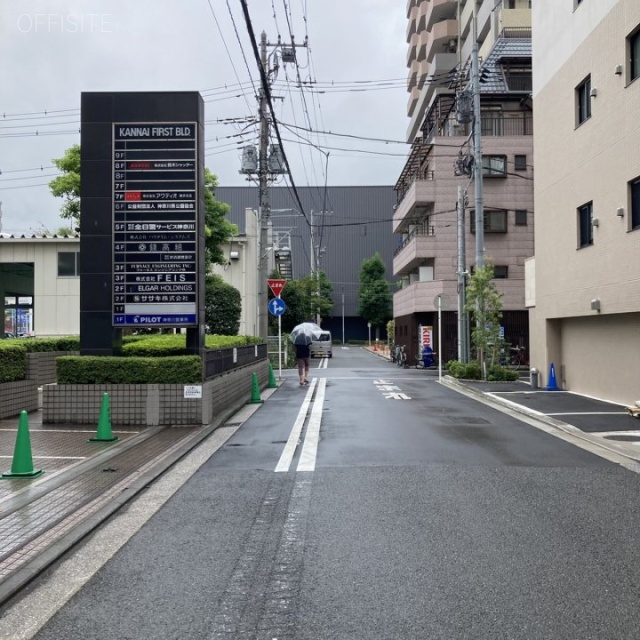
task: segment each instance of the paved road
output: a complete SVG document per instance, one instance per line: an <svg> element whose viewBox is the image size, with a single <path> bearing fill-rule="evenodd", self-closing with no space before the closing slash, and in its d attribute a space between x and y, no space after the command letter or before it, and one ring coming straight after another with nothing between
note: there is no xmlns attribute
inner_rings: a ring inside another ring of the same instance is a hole
<svg viewBox="0 0 640 640"><path fill-rule="evenodd" d="M50 571L0 622L0 638L33 637L19 628L37 628L30 618L40 611L56 612L35 636L38 640L204 638L289 640L368 639L610 639L636 638L640 622L637 597L640 576L638 475L438 383L437 372L400 369L362 350L335 350L333 360L314 361L313 384L299 388L292 371L266 404L245 421L230 422L218 432L221 442L195 464L193 476L176 469L109 524L110 538L122 536L123 544L103 567L98 559L105 544L97 535L60 567ZM153 512L152 501L158 508L142 527L129 530L131 517ZM79 585L65 605L61 599L71 581ZM164 482L168 497L155 495Z"/></svg>

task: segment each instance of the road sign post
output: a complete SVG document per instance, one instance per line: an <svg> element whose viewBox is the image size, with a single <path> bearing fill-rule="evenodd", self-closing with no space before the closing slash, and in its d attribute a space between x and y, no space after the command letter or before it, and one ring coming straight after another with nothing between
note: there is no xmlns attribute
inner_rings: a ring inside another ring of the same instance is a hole
<svg viewBox="0 0 640 640"><path fill-rule="evenodd" d="M282 315L286 309L286 304L279 296L270 300L268 305L268 309L271 314L277 316L278 320L278 351L279 373L279 379L282 379L282 343L281 320ZM273 292L273 288L269 285Z"/></svg>

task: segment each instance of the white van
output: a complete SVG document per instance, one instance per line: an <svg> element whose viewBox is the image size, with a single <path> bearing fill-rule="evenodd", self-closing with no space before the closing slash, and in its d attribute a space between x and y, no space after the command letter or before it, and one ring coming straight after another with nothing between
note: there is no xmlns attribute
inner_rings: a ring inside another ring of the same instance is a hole
<svg viewBox="0 0 640 640"><path fill-rule="evenodd" d="M313 340L310 345L310 357L325 357L332 358L332 335L330 331L322 330L318 338Z"/></svg>

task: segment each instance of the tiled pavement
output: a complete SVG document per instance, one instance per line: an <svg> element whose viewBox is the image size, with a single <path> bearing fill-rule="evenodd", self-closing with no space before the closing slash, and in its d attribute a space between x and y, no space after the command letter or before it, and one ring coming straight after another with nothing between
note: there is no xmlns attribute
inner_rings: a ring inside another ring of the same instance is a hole
<svg viewBox="0 0 640 640"><path fill-rule="evenodd" d="M112 435L117 436L119 441L92 443L87 440L96 436L96 428L58 425L43 427L39 411L29 415L29 428L34 469L41 469L46 473L34 479L0 479L0 605L68 548L80 539L210 433L215 427L123 429L113 428ZM0 471L5 474L11 469L19 419L0 420Z"/></svg>

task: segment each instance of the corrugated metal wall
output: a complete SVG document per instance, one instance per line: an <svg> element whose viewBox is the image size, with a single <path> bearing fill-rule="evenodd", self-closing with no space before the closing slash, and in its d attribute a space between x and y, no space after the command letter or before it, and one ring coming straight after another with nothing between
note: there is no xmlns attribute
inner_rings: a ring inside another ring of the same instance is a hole
<svg viewBox="0 0 640 640"><path fill-rule="evenodd" d="M271 217L274 231L290 232L294 279L311 273L310 227L308 221L312 210L317 231L321 238L321 246L325 248L320 265L333 285L333 319L322 325L329 326L337 339L342 336L342 294L344 290L344 316L350 319L346 333L347 339L367 339L367 323L356 321L358 302L359 276L362 262L379 252L386 266L386 277L394 291L393 264L393 253L397 239L392 232L392 219L395 194L392 186L358 186L354 187L328 187L325 193L324 187L297 187L307 220L298 211L299 207L290 189L286 187L270 187ZM258 208L258 187L221 187L217 188L216 199L231 206L230 220L244 233L245 208Z"/></svg>

